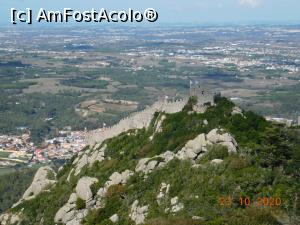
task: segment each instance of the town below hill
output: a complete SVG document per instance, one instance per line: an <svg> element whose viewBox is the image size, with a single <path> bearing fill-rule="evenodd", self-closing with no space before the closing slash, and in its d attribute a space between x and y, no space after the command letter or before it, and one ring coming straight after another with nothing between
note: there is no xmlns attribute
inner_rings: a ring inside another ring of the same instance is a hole
<svg viewBox="0 0 300 225"><path fill-rule="evenodd" d="M83 149L86 144L85 141L86 131L72 131L59 131L60 136L50 139L46 139L42 145L38 146L31 142L29 134L24 134L19 136L15 135L0 135L0 175L9 172L13 168L27 167L31 167L37 164L47 164L53 161L57 160L64 161L71 158L76 154Z"/></svg>

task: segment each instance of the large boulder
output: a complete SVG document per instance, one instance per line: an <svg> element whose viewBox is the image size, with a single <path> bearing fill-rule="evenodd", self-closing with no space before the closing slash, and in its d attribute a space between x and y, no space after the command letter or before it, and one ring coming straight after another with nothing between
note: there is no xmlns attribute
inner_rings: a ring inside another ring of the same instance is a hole
<svg viewBox="0 0 300 225"><path fill-rule="evenodd" d="M72 220L75 216L75 212L74 208L75 208L74 206L72 207L71 208L69 204L64 205L62 208L61 207L58 211L55 216L54 221L56 223L62 223L66 224L68 221Z"/></svg>
<svg viewBox="0 0 300 225"><path fill-rule="evenodd" d="M193 160L197 159L200 153L203 153L207 151L207 149L206 147L208 143L207 143L205 134L199 134L195 139L188 141L184 147L176 154L177 158L183 160L189 160L187 159Z"/></svg>
<svg viewBox="0 0 300 225"><path fill-rule="evenodd" d="M233 144L235 143L229 142L223 142L219 143L219 144L227 148L229 153L236 153L237 151L237 149L235 145Z"/></svg>
<svg viewBox="0 0 300 225"><path fill-rule="evenodd" d="M48 166L44 167L39 168L34 177L33 181L30 186L25 192L23 195L22 199L26 200L34 198L37 195L43 191L50 188L56 181L55 179L56 175L56 174L53 169Z"/></svg>
<svg viewBox="0 0 300 225"><path fill-rule="evenodd" d="M115 172L109 177L109 181L106 182L105 186L109 186L121 184L125 184L130 177L131 176L133 175L133 172L129 170L126 170L121 173Z"/></svg>
<svg viewBox="0 0 300 225"><path fill-rule="evenodd" d="M216 129L211 130L206 136L208 141L213 142L211 143L216 144L222 142L233 142L233 138L230 134L225 132L224 130L215 128Z"/></svg>
<svg viewBox="0 0 300 225"><path fill-rule="evenodd" d="M68 203L71 204L75 204L77 200L77 198L78 198L76 193L72 193L69 198Z"/></svg>
<svg viewBox="0 0 300 225"><path fill-rule="evenodd" d="M228 152L235 153L237 150L237 143L235 139L228 133L221 129L212 129L206 136L207 140L213 144L217 144L225 146L228 150Z"/></svg>
<svg viewBox="0 0 300 225"><path fill-rule="evenodd" d="M76 207L76 202L78 198L77 194L76 193L72 193L69 198L68 202L62 207L58 210L54 218L54 222L56 223L70 225L81 225L81 220L87 215L88 211L87 209L77 210Z"/></svg>
<svg viewBox="0 0 300 225"><path fill-rule="evenodd" d="M109 218L112 223L117 223L119 221L119 217L118 214L115 214L113 215Z"/></svg>
<svg viewBox="0 0 300 225"><path fill-rule="evenodd" d="M85 201L88 201L92 199L93 195L93 194L90 188L91 185L98 182L98 179L96 178L86 177L82 177L78 182L76 188L76 193L78 197Z"/></svg>

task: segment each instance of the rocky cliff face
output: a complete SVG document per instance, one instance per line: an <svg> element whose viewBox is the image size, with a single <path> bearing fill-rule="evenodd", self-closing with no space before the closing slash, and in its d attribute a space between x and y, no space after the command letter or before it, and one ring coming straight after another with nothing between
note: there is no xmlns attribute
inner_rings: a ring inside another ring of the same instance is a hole
<svg viewBox="0 0 300 225"><path fill-rule="evenodd" d="M43 191L49 189L56 181L55 176L56 178L56 174L55 171L51 168L47 166L48 167L43 167L39 168L35 175L32 183L29 188L25 191L21 200L21 201L25 200L29 200L36 197L39 194Z"/></svg>
<svg viewBox="0 0 300 225"><path fill-rule="evenodd" d="M39 169L32 184L24 194L23 198L5 214L0 216L0 225L21 224L64 224L68 225L117 224L213 224L237 224L234 215L240 215L240 219L246 221L252 217L255 221L251 224L279 224L268 209L255 211L244 209L244 216L239 207L234 207L227 209L228 217L217 213L225 209L217 201L223 196L231 195L236 198L243 194L258 193L268 187L269 193L278 193L279 188L289 183L281 180L278 187L273 177L273 186L264 181L273 172L266 168L261 167L255 162L255 158L250 149L254 144L244 137L250 135L261 136L270 125L260 117L248 114L224 99L220 99L215 106L208 107L207 111L202 113L190 111L188 108L172 114L163 112L153 113L153 118L146 128L129 130L109 139L104 139L100 142L88 147L69 162L56 174L48 167ZM258 127L251 131L253 125ZM279 176L275 172L271 176ZM287 187L292 191L294 187ZM234 125L237 120L239 125Z"/></svg>
<svg viewBox="0 0 300 225"><path fill-rule="evenodd" d="M61 223L69 225L80 225L82 220L88 215L88 211L106 207L105 206L105 199L111 187L118 186L125 186L128 180L135 174L145 175L144 176L146 180L148 174L164 167L173 160L189 160L192 164L197 165L196 162L211 148L215 145L225 146L228 153L237 153L238 145L234 138L223 130L213 129L207 134L200 134L195 138L188 141L184 147L175 154L174 152L168 151L150 158L141 158L137 163L134 171L126 170L120 173L118 172L113 172L103 186L98 189L97 193L93 196L91 189L91 185L98 182L97 178L85 176L79 179L75 189L75 192L71 194L67 203L61 208L57 212L54 219L55 223ZM130 213L127 215L137 224L143 224L148 213L149 205L139 206L139 200L137 199L132 204ZM165 210L177 213L184 208L183 204L178 202L178 198L177 196L171 199L171 208ZM82 168L90 163L85 153L75 160L75 168ZM100 148L100 150L94 149L87 154L92 155L102 155L104 161L106 157L104 153L106 149ZM83 199L85 207L81 209L76 208L76 199ZM85 165L82 165L82 159L87 158ZM119 218L118 214L114 214L114 218ZM80 174L80 169L77 173L75 172L74 174ZM220 160L222 159L213 159L212 162L215 160ZM109 219L112 221L117 219ZM93 163L96 162L92 160Z"/></svg>

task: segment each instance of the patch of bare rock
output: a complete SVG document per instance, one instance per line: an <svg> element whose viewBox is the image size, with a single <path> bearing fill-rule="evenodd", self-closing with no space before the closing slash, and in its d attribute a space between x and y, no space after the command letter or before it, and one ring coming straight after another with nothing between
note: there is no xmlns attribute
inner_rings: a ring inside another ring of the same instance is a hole
<svg viewBox="0 0 300 225"><path fill-rule="evenodd" d="M170 151L166 151L166 152L151 158L146 158L140 159L135 169L136 172L141 172L145 174L149 174L150 173L157 168L160 168L167 164L170 161L176 158L180 160L190 160L194 162L199 159L207 152L209 147L215 145L221 145L227 148L229 153L236 153L238 145L234 138L228 133L221 129L213 129L207 134L202 133L192 140L188 141L184 147L179 151L176 154ZM219 164L221 162L218 158L211 163Z"/></svg>

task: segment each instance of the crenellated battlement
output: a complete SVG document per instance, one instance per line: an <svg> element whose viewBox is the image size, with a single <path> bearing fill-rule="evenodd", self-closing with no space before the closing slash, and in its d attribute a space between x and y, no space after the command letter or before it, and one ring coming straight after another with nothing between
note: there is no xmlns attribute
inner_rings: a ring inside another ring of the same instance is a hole
<svg viewBox="0 0 300 225"><path fill-rule="evenodd" d="M148 127L153 117L155 112L163 112L171 114L182 111L183 107L187 104L188 99L181 99L183 100L171 101L157 101L151 106L141 111L133 113L129 116L122 119L116 124L112 126L94 130L89 132L86 137L86 143L91 146L97 143L101 143L105 140L116 136L126 131L133 129L139 129Z"/></svg>

